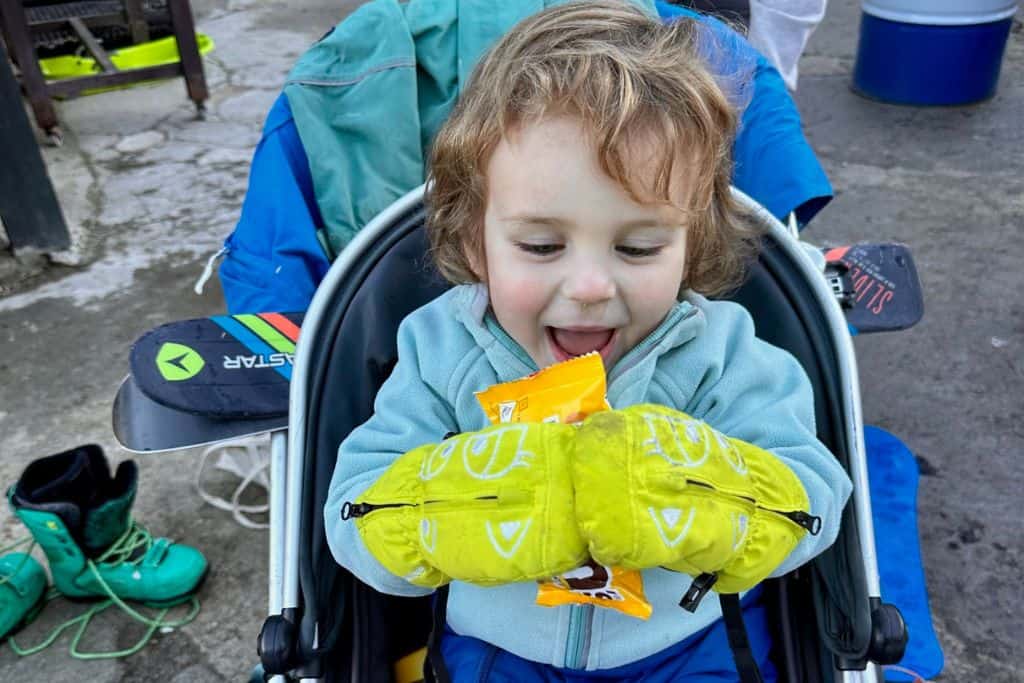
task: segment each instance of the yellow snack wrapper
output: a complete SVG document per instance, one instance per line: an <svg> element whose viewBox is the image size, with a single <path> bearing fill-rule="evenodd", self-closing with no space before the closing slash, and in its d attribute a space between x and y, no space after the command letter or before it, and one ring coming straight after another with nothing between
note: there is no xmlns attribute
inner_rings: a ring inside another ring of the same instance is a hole
<svg viewBox="0 0 1024 683"><path fill-rule="evenodd" d="M519 422L555 422L573 424L581 422L590 414L609 408L605 395L606 385L604 366L600 355L596 352L574 358L548 367L522 379L495 385L475 394L491 424Z"/></svg>
<svg viewBox="0 0 1024 683"><path fill-rule="evenodd" d="M606 398L606 378L602 357L595 352L558 363L522 379L493 386L475 394L489 420L493 423L530 422L556 422L574 424L581 422L589 415L610 408ZM590 604L615 609L634 617L648 619L653 611L643 592L642 575L637 571L605 566L592 560L574 570L539 583L536 604L551 606L570 604Z"/></svg>

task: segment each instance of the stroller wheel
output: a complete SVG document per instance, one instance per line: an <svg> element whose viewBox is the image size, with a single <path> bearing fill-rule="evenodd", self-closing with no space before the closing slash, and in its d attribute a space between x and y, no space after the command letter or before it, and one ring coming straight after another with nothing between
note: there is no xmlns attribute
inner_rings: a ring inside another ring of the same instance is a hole
<svg viewBox="0 0 1024 683"><path fill-rule="evenodd" d="M871 614L872 626L872 634L868 654L870 660L882 665L899 663L904 654L909 636L903 617L899 611L894 605L886 603L880 603Z"/></svg>

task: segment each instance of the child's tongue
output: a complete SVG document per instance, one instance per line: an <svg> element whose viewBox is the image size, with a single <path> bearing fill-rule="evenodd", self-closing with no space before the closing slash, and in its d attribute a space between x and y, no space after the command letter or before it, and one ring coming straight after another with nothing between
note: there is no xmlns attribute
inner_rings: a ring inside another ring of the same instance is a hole
<svg viewBox="0 0 1024 683"><path fill-rule="evenodd" d="M594 351L600 351L610 340L615 330L610 329L594 331L574 331L552 327L552 334L555 342L558 346L569 354L575 356L582 355Z"/></svg>

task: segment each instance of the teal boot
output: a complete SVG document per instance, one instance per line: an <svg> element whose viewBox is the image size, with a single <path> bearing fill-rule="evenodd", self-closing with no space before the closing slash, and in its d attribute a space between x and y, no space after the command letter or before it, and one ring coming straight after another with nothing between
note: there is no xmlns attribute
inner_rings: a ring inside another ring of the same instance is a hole
<svg viewBox="0 0 1024 683"><path fill-rule="evenodd" d="M46 555L54 584L61 593L70 598L116 597L156 606L180 603L196 590L208 570L206 559L197 549L162 538L153 539L147 531L131 519L130 513L137 487L137 467L133 461L121 462L113 479L104 454L98 446L88 445L37 460L29 465L10 494L10 500L16 514L27 527Z"/></svg>
<svg viewBox="0 0 1024 683"><path fill-rule="evenodd" d="M47 578L41 565L32 557L22 552L0 556L0 641L28 620L44 600L44 595L47 585Z"/></svg>

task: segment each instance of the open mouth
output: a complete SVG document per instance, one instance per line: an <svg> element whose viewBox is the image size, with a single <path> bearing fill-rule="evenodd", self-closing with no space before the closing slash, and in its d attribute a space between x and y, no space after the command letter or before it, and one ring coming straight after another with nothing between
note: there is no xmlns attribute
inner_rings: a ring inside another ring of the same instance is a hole
<svg viewBox="0 0 1024 683"><path fill-rule="evenodd" d="M546 327L549 342L556 360L559 362L589 353L596 352L600 353L607 366L617 337L617 330L613 328L566 328Z"/></svg>

